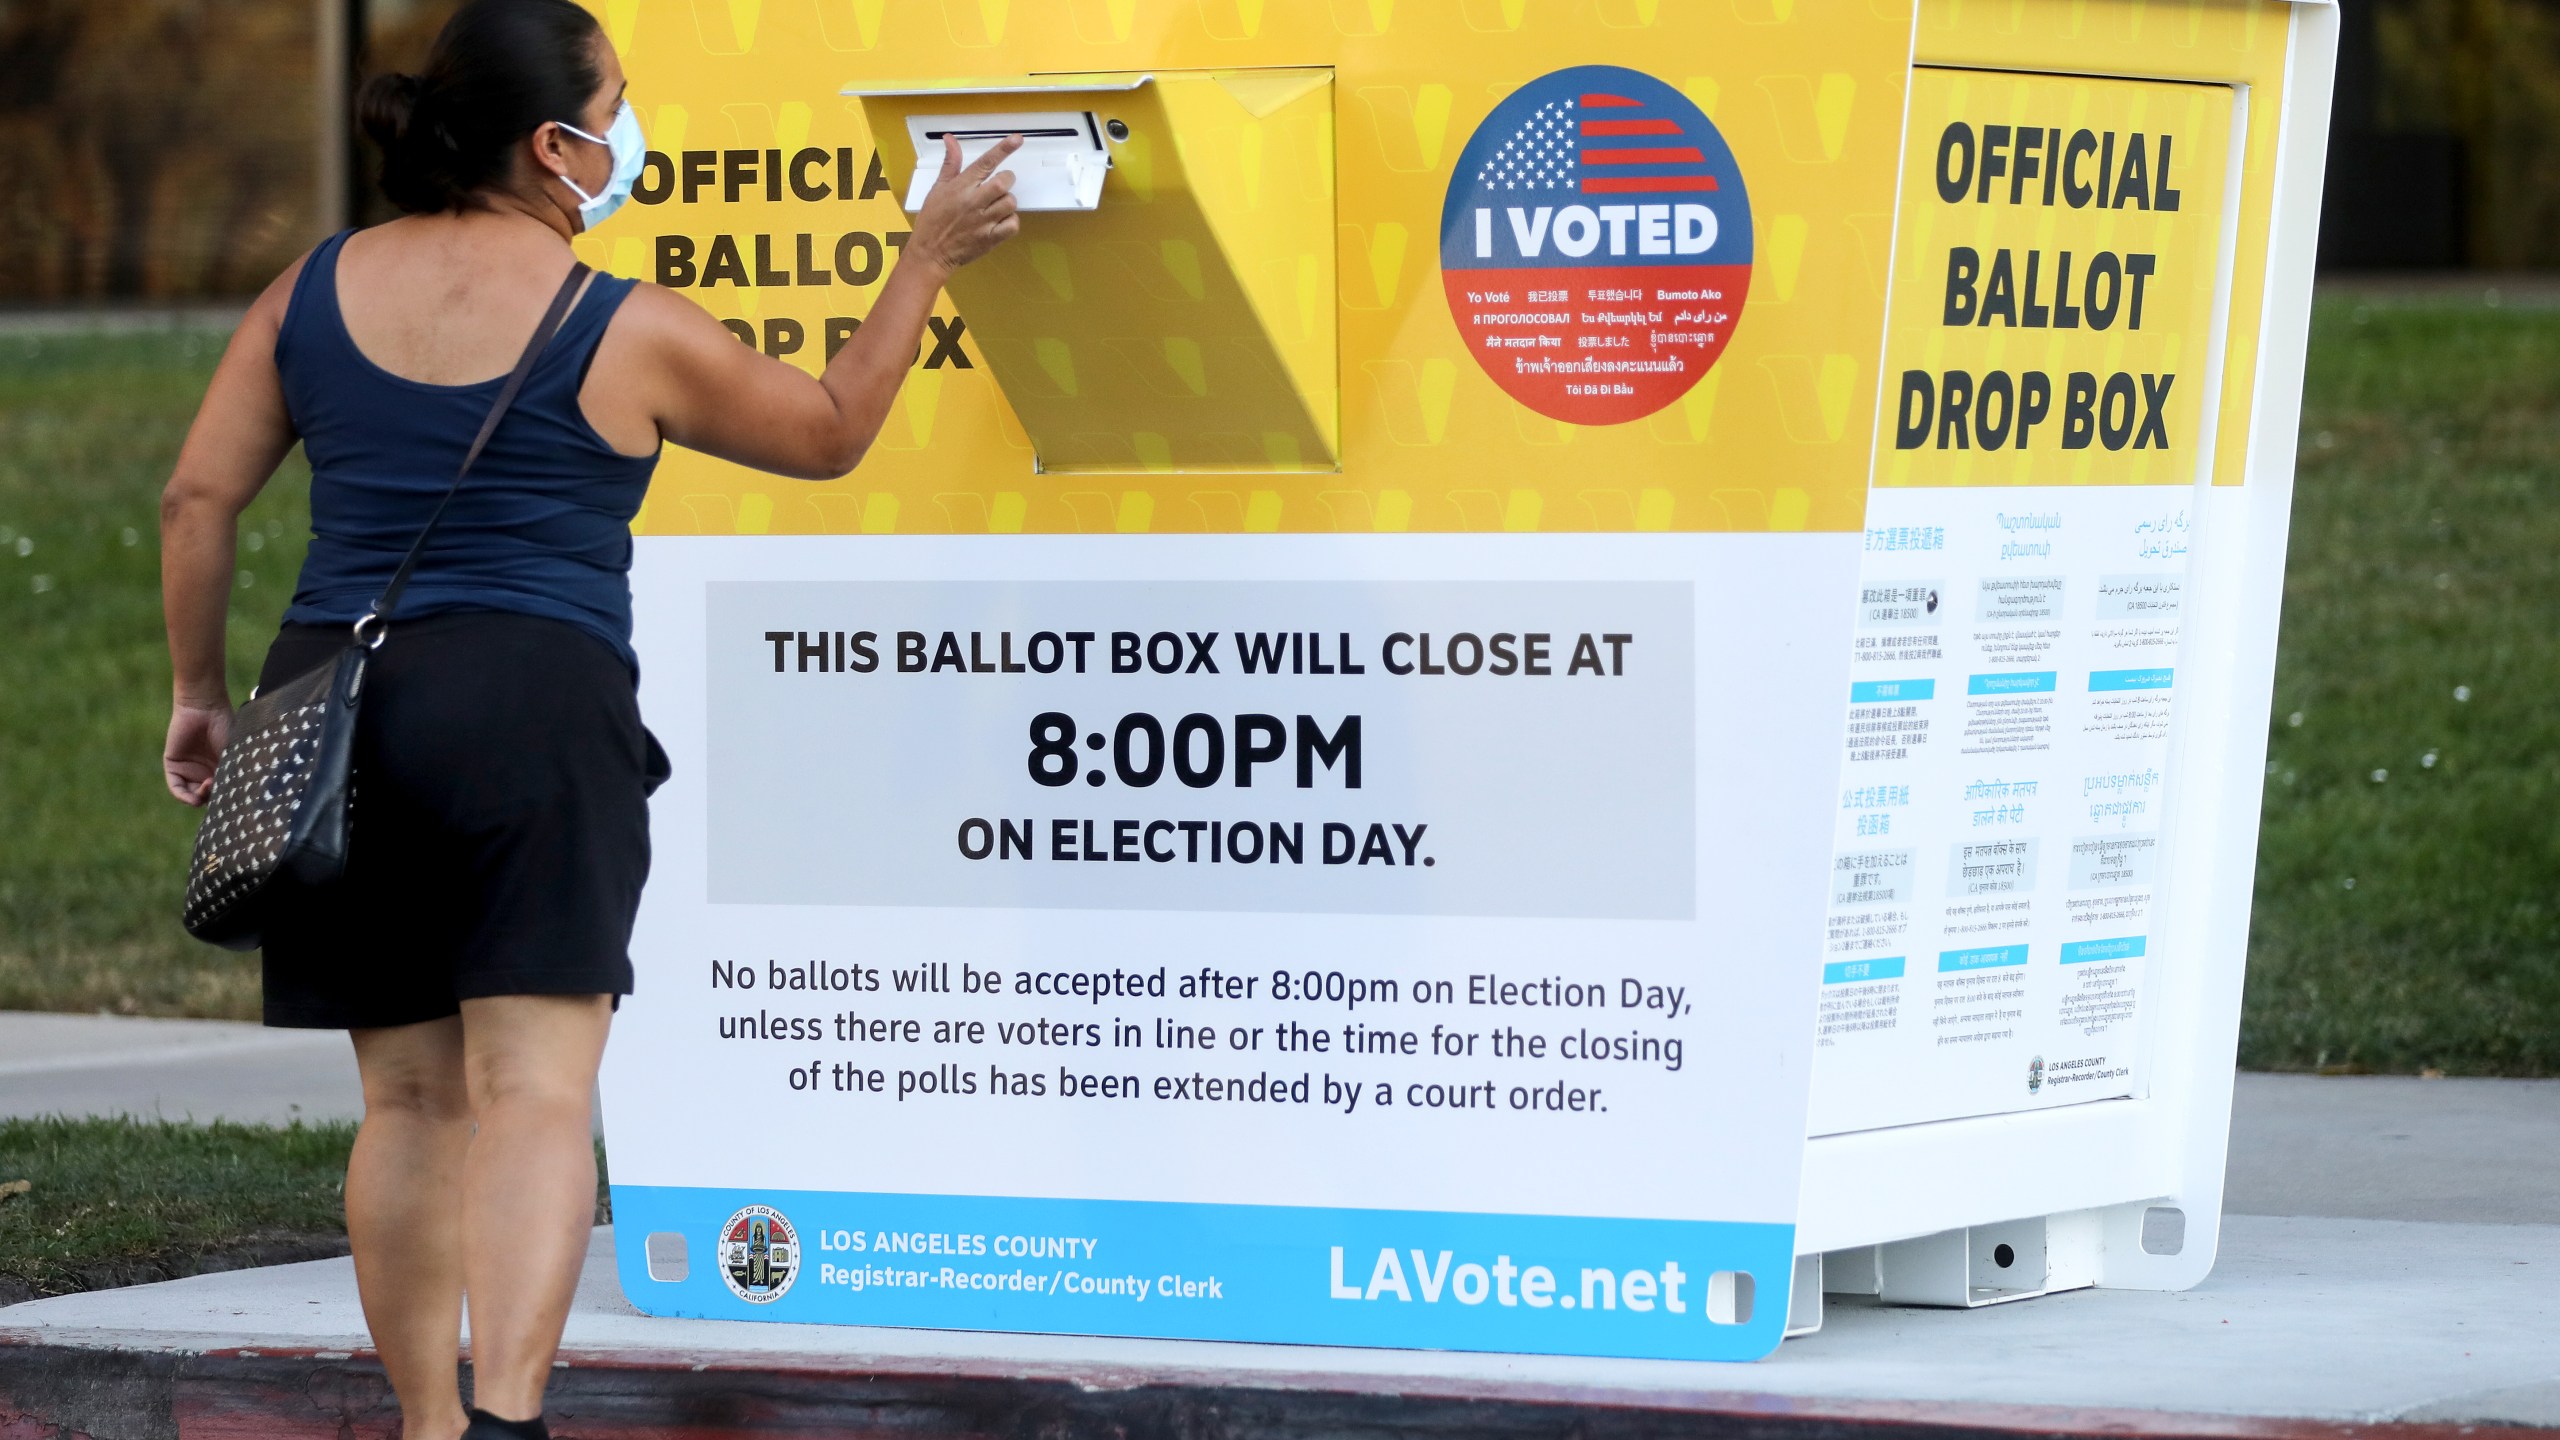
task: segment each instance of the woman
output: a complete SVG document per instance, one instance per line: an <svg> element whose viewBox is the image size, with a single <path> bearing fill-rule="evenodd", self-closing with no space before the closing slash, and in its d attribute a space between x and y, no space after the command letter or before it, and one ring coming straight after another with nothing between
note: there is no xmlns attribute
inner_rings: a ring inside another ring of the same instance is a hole
<svg viewBox="0 0 2560 1440"><path fill-rule="evenodd" d="M414 1440L543 1435L543 1393L586 1248L594 1188L590 1099L611 1013L633 978L626 947L648 859L645 799L665 764L636 711L627 532L664 441L794 477L831 478L857 465L885 419L945 278L1015 232L1004 146L963 171L957 143L866 323L817 379L759 354L686 298L629 280L592 278L454 501L371 668L355 757L359 802L347 880L268 925L263 959L267 1024L350 1029L367 1102L344 1193L364 1312ZM406 217L324 242L276 280L249 311L222 360L163 498L165 600L176 693L163 766L176 798L203 805L231 723L223 640L238 517L298 438L311 462L315 538L260 684L291 678L335 653L420 529L573 261L569 241L621 203L643 160L618 58L593 19L571 0L473 0L444 29L422 75L379 77L363 94L363 122L384 153L383 187ZM477 1408L466 1411L456 1387L458 1331L467 1292Z"/></svg>

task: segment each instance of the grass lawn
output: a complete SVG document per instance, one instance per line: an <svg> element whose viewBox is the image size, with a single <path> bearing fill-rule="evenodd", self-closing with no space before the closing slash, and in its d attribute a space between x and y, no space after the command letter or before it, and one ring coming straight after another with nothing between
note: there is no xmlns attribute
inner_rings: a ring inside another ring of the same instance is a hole
<svg viewBox="0 0 2560 1440"><path fill-rule="evenodd" d="M341 1183L356 1128L351 1124L285 1128L103 1120L0 1120L0 1188L26 1181L28 1189L0 1201L0 1305L31 1298L155 1280L249 1263L279 1263L345 1252Z"/></svg>
<svg viewBox="0 0 2560 1440"><path fill-rule="evenodd" d="M168 798L157 765L168 713L169 678L158 603L157 498L219 351L220 335L198 332L73 337L0 335L0 818L0 1007L256 1018L257 960L194 944L175 921L196 814ZM297 455L245 518L231 638L235 696L244 696L290 593L307 531L307 477Z"/></svg>
<svg viewBox="0 0 2560 1440"><path fill-rule="evenodd" d="M128 1120L0 1120L0 1304L257 1265L286 1263L347 1253L342 1182L357 1128L351 1123L275 1127ZM608 1182L602 1144L598 1144L597 1224L610 1220Z"/></svg>
<svg viewBox="0 0 2560 1440"><path fill-rule="evenodd" d="M2536 699L2560 690L2560 312L2447 299L2324 298L2315 315L2241 1058L2251 1066L2560 1075L2560 721ZM147 1013L253 1016L255 962L187 942L173 919L193 815L164 798L156 763L168 692L155 589L155 497L215 356L209 336L0 337L0 808L0 1008L115 1009ZM235 686L243 694L300 562L307 483L296 461L249 513L233 615Z"/></svg>
<svg viewBox="0 0 2560 1440"><path fill-rule="evenodd" d="M2560 310L2338 296L2316 309L2307 381L2241 1051L2243 1064L2273 1068L2343 1065L2402 1072L2433 1066L2455 1074L2560 1075L2560 716L2546 706L2560 686Z"/></svg>

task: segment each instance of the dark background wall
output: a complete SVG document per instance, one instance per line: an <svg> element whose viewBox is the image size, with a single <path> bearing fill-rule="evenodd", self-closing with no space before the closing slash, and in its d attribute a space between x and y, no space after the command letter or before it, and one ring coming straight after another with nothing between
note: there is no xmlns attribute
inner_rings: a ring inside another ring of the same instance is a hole
<svg viewBox="0 0 2560 1440"><path fill-rule="evenodd" d="M2560 2L2539 0L2350 0L2341 8L2342 42L2322 240L2323 264L2332 268L2456 267L2507 269L2560 267Z"/></svg>
<svg viewBox="0 0 2560 1440"><path fill-rule="evenodd" d="M343 224L385 219L365 145L352 137L344 108L357 74L416 67L455 0L0 0L0 305L235 297L253 293L318 237ZM2560 0L2346 0L2320 257L2327 269L2560 268Z"/></svg>
<svg viewBox="0 0 2560 1440"><path fill-rule="evenodd" d="M341 226L389 217L373 186L372 158L354 134L346 108L356 75L378 68L415 69L456 0L0 0L0 305L233 298L255 293L318 238Z"/></svg>
<svg viewBox="0 0 2560 1440"><path fill-rule="evenodd" d="M0 300L32 301L237 294L257 289L307 244L316 230L318 139L314 78L317 37L311 0L0 0L0 256Z"/></svg>
<svg viewBox="0 0 2560 1440"><path fill-rule="evenodd" d="M2383 129L2383 71L2378 4L2343 6L2319 257L2324 268L2452 268L2465 260L2463 144L2448 128L2418 123Z"/></svg>

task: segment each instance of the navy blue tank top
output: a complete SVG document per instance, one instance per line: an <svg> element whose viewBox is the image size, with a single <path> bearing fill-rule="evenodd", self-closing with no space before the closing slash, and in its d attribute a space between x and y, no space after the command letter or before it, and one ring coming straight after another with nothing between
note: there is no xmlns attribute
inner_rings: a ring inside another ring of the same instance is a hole
<svg viewBox="0 0 2560 1440"><path fill-rule="evenodd" d="M637 282L598 274L548 345L460 491L416 570L398 611L403 618L466 610L506 611L564 620L596 634L631 664L630 530L659 457L623 456L598 435L581 411L578 395L608 323ZM274 351L286 404L311 466L313 536L286 622L353 624L377 598L447 487L504 381L459 386L428 385L392 374L365 358L348 333L337 298L337 261L348 231L315 249L298 278Z"/></svg>

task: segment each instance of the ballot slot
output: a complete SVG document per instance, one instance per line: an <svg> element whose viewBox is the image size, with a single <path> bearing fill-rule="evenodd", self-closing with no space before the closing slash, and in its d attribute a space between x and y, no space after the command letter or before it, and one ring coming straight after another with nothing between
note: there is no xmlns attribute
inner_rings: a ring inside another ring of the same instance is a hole
<svg viewBox="0 0 2560 1440"><path fill-rule="evenodd" d="M972 161L1009 134L1025 138L1007 164L1023 214L1017 238L952 276L945 289L1031 446L1030 467L1041 475L1333 471L1340 467L1332 71L1298 68L1020 76L848 88L862 107L891 183L913 213L938 179L949 139Z"/></svg>
<svg viewBox="0 0 2560 1440"><path fill-rule="evenodd" d="M959 140L962 166L973 164L1006 138L1020 135L1023 146L996 169L1011 176L1016 204L1024 212L1093 211L1100 204L1111 159L1101 119L1092 110L909 115L906 125L915 153L915 169L902 203L909 214L920 211L940 173L947 138Z"/></svg>

